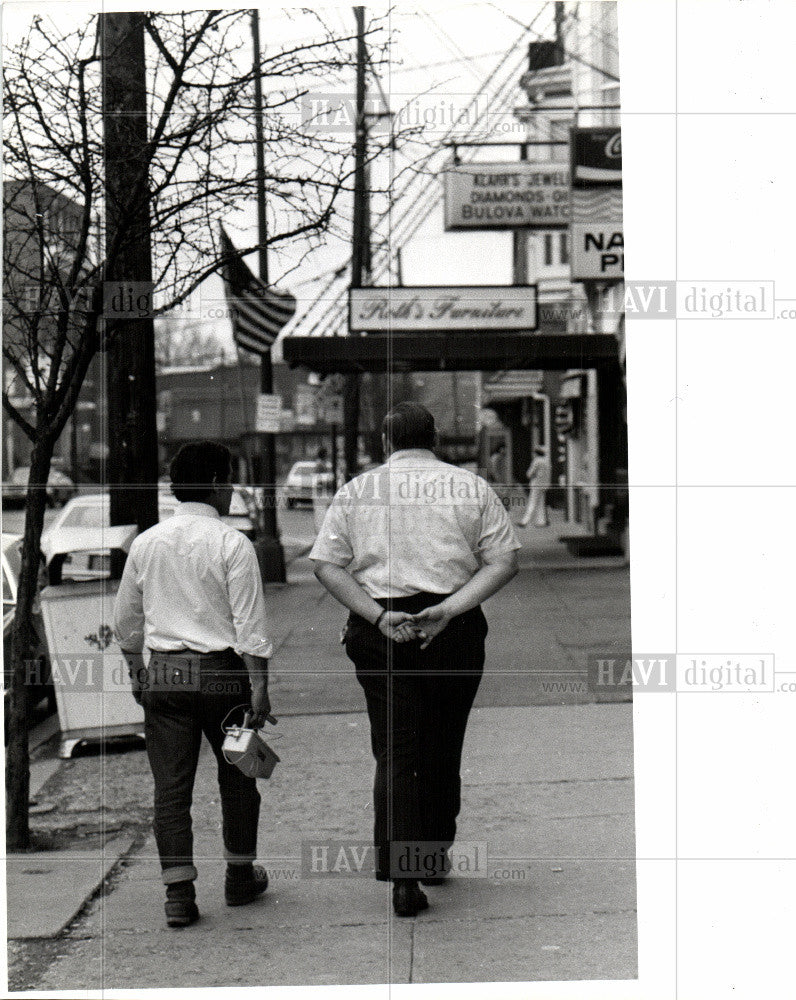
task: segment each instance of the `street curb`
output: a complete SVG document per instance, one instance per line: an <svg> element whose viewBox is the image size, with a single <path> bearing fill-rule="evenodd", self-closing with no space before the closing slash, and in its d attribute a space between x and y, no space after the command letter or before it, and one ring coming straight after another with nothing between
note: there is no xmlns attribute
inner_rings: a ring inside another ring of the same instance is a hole
<svg viewBox="0 0 796 1000"><path fill-rule="evenodd" d="M9 940L22 941L59 939L99 893L120 864L130 856L137 844L138 834L131 834L114 838L105 846L112 848L107 854L105 848L83 851L27 852L7 855L6 862L7 902L7 936ZM64 893L51 892L50 897L53 902L63 902L65 907L58 915L55 923L47 925L46 918L53 915L51 908L33 915L45 918L38 928L34 922L25 927L25 918L31 916L30 900L35 900L52 883L48 879L42 890L43 881L51 870L35 867L39 865L69 866L70 862L73 866L97 863L99 876L84 882L77 895L70 900L64 900ZM14 868L20 868L23 864L30 867L30 872L14 872ZM18 933L20 922L27 933Z"/></svg>

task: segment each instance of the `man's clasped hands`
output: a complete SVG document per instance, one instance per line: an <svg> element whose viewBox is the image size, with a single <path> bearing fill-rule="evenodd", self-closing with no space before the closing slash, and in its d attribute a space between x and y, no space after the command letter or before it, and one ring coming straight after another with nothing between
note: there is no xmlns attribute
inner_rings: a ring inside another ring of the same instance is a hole
<svg viewBox="0 0 796 1000"><path fill-rule="evenodd" d="M381 618L378 626L383 635L396 642L401 643L417 640L421 640L421 649L425 649L435 637L445 629L454 616L444 602L427 608L416 614L399 611L387 611Z"/></svg>

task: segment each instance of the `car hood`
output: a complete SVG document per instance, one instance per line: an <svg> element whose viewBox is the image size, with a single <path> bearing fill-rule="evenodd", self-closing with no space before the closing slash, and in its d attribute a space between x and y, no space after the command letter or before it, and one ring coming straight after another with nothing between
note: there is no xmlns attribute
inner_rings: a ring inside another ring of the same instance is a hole
<svg viewBox="0 0 796 1000"><path fill-rule="evenodd" d="M42 550L48 564L57 555L79 551L120 549L129 553L130 546L137 533L137 525L120 525L100 529L94 528L60 528L50 532L46 538L42 537Z"/></svg>

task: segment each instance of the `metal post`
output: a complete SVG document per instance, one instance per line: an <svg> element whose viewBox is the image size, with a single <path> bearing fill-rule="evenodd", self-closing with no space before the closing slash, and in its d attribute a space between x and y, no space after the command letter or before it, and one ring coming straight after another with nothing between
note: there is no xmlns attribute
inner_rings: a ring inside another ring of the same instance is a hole
<svg viewBox="0 0 796 1000"><path fill-rule="evenodd" d="M276 467L274 434L264 433L261 437L261 485L264 495L262 526L262 537L258 539L257 550L264 582L286 582L284 553L279 537L276 504ZM267 234L264 145L263 108L260 53L259 13L257 9L251 9L251 23L254 57L253 65L255 93L255 136L259 262L259 277L263 283L268 284ZM273 376L271 350L262 353L260 361L260 392L270 395L273 391Z"/></svg>

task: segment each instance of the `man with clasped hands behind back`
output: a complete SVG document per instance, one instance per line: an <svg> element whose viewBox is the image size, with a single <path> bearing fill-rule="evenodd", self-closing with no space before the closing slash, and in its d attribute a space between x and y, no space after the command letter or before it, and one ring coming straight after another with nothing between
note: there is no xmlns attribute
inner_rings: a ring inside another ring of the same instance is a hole
<svg viewBox="0 0 796 1000"><path fill-rule="evenodd" d="M344 643L366 697L376 769L374 786L376 878L393 881L393 904L396 915L410 918L429 905L417 882L435 886L445 881L447 853L454 840L460 804L462 747L468 718L483 672L487 623L479 604L506 584L517 572L516 550L520 547L506 510L492 488L479 476L438 460L433 453L435 430L433 415L419 403L405 402L393 408L382 423L385 464L354 479L337 492L310 555L319 581L350 611ZM421 870L411 868L416 858L426 859ZM429 858L438 859L432 871L426 864Z"/></svg>

